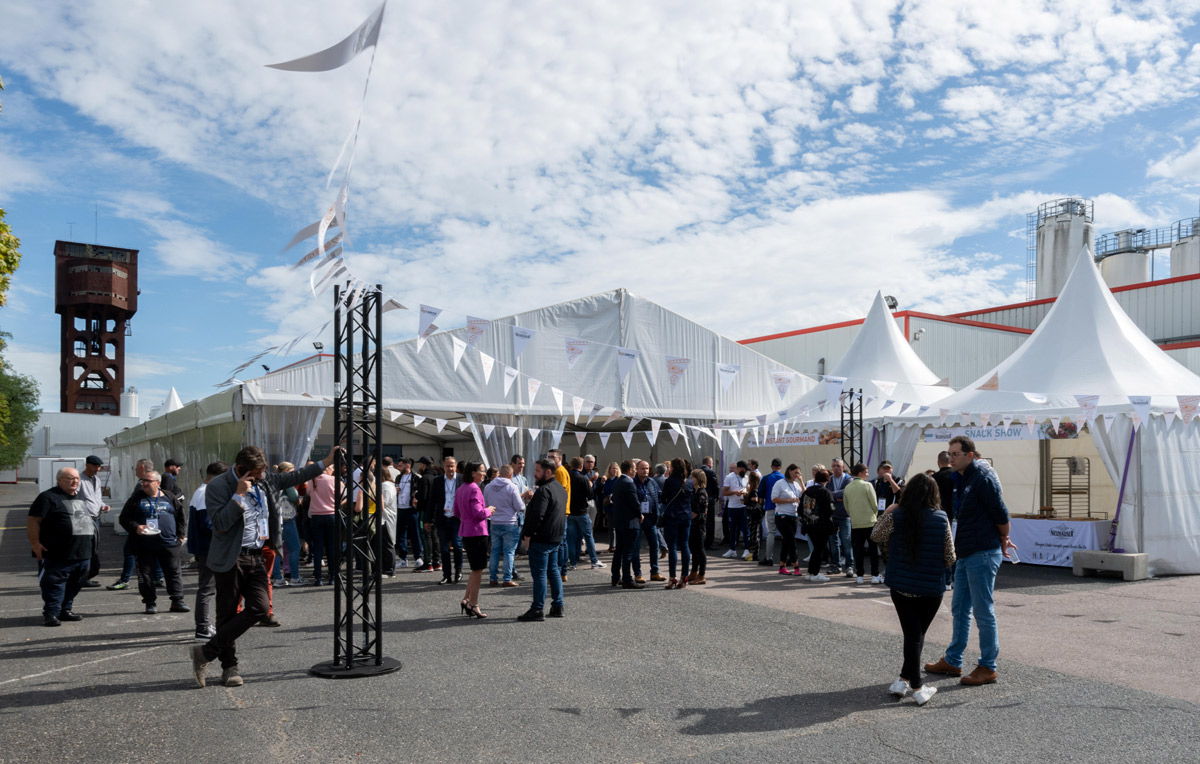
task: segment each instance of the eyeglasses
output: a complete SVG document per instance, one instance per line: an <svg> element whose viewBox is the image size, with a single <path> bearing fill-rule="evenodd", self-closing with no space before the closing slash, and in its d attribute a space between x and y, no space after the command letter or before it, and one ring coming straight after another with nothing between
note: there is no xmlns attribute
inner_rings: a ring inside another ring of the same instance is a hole
<svg viewBox="0 0 1200 764"><path fill-rule="evenodd" d="M951 459L960 457L965 456L967 452L963 452L947 452L947 454Z"/></svg>
<svg viewBox="0 0 1200 764"><path fill-rule="evenodd" d="M144 484L149 483L157 483L161 481L150 479L142 479L140 482Z"/></svg>

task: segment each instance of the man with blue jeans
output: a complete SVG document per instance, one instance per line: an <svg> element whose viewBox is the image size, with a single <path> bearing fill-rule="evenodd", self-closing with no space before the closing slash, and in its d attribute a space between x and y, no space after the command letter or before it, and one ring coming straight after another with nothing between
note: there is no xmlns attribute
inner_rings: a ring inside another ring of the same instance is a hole
<svg viewBox="0 0 1200 764"><path fill-rule="evenodd" d="M604 568L605 564L600 561L595 549L589 503L595 498L591 482L583 471L584 463L581 458L576 457L570 460L570 472L571 490L569 495L570 509L566 533L567 539L569 569L575 568L580 560L580 543L585 543L592 568Z"/></svg>
<svg viewBox="0 0 1200 764"><path fill-rule="evenodd" d="M660 509L660 493L658 483L650 477L650 462L641 459L636 466L635 484L639 505L643 507L641 528L635 541L632 556L632 564L636 583L646 583L642 573L640 554L642 537L646 539L652 581L666 581L659 571L659 542L657 532L657 526Z"/></svg>
<svg viewBox="0 0 1200 764"><path fill-rule="evenodd" d="M964 436L957 436L950 441L948 451L952 468L958 473L955 488L958 521L955 537L957 563L951 608L953 621L952 639L943 658L924 666L927 672L961 677L961 684L975 686L996 682L999 643L993 598L994 584L1002 559L1009 556L1008 549L1016 549L1009 539L1009 513L1003 501L999 483L992 471L982 469L975 464L976 453L974 441ZM968 676L962 676L963 656L968 643L972 613L978 626L981 657L977 666Z"/></svg>
<svg viewBox="0 0 1200 764"><path fill-rule="evenodd" d="M514 556L520 533L520 516L525 507L519 491L512 481L513 470L511 465L505 464L500 467L499 475L488 484L483 490L485 504L495 509L490 521L491 548L490 565L490 586L514 587L518 585L513 579ZM498 579L500 564L503 558L503 585Z"/></svg>
<svg viewBox="0 0 1200 764"><path fill-rule="evenodd" d="M568 497L566 490L554 477L558 466L552 459L540 459L535 464L534 474L537 488L526 509L526 518L522 533L527 543L533 590L533 600L529 610L517 618L524 622L543 621L548 582L552 600L549 616L560 618L565 616L563 599L562 572L559 568L558 553L564 535Z"/></svg>
<svg viewBox="0 0 1200 764"><path fill-rule="evenodd" d="M852 482L852 477L846 472L844 460L835 457L831 463L832 468L828 488L833 495L834 503L833 519L834 531L829 538L830 572L834 573L844 570L847 577L854 577L854 559L851 540L851 521L844 504L844 489Z"/></svg>

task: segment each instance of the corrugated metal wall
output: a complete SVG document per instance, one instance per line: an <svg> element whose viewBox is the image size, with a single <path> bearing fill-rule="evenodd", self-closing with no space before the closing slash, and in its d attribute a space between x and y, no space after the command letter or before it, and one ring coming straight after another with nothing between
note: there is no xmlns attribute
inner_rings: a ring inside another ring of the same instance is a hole
<svg viewBox="0 0 1200 764"><path fill-rule="evenodd" d="M811 376L816 376L820 371L818 367L820 359L825 358L824 373L831 374L849 346L862 328L860 323L856 325L774 339L751 343L747 346L795 370Z"/></svg>
<svg viewBox="0 0 1200 764"><path fill-rule="evenodd" d="M1029 335L1012 332L924 319L913 317L910 321L910 343L924 363L941 378L949 378L950 386L958 390L981 377L1014 352ZM911 342L911 334L915 334L921 329L926 330L919 340Z"/></svg>

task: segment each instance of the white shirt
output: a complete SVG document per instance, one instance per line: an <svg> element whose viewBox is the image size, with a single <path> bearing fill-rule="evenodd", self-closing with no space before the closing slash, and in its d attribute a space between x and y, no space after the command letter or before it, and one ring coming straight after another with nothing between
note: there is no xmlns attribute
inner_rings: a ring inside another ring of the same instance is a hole
<svg viewBox="0 0 1200 764"><path fill-rule="evenodd" d="M451 517L454 513L454 500L456 489L456 476L444 477L445 485L445 501L443 510L446 517Z"/></svg>
<svg viewBox="0 0 1200 764"><path fill-rule="evenodd" d="M780 504L776 502L780 498L790 498L798 501L804 489L800 482L791 482L784 480L778 480L773 484L771 498L775 505L775 512L777 516L798 516L798 505L797 501Z"/></svg>
<svg viewBox="0 0 1200 764"><path fill-rule="evenodd" d="M723 486L728 489L735 491L741 491L746 489L746 478L739 476L735 471L727 475L723 482ZM736 496L726 496L730 508L745 508L744 496L738 495Z"/></svg>
<svg viewBox="0 0 1200 764"><path fill-rule="evenodd" d="M205 511L206 508L205 499L207 484L201 484L192 495L189 506L191 508L195 508L200 511Z"/></svg>
<svg viewBox="0 0 1200 764"><path fill-rule="evenodd" d="M397 508L397 492L395 483L386 480L382 483L380 491L383 509L383 518L385 527L386 527L394 540L396 534Z"/></svg>
<svg viewBox="0 0 1200 764"><path fill-rule="evenodd" d="M398 493L397 506L401 508L410 508L412 504L412 486L413 474L409 472L398 477L395 483Z"/></svg>

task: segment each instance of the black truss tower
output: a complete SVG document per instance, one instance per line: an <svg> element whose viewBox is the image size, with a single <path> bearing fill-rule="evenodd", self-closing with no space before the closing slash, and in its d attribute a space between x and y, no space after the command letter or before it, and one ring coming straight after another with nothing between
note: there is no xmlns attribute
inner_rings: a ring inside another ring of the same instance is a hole
<svg viewBox="0 0 1200 764"><path fill-rule="evenodd" d="M335 592L333 661L312 666L311 673L325 678L349 678L390 673L402 667L398 660L383 656L382 603L383 510L377 500L378 511L368 511L368 506L382 480L382 356L381 352L382 290L379 284L372 289L335 287L334 442L346 449L335 451L335 495L337 540L331 553L330 570ZM355 516L353 499L357 490L364 493L363 512ZM374 459L373 475L353 476L357 467L365 469L372 455Z"/></svg>
<svg viewBox="0 0 1200 764"><path fill-rule="evenodd" d="M841 424L841 458L848 468L863 460L865 456L863 448L863 422L862 413L863 403L862 388L856 391L852 389L845 392L846 397L845 402L840 404Z"/></svg>

